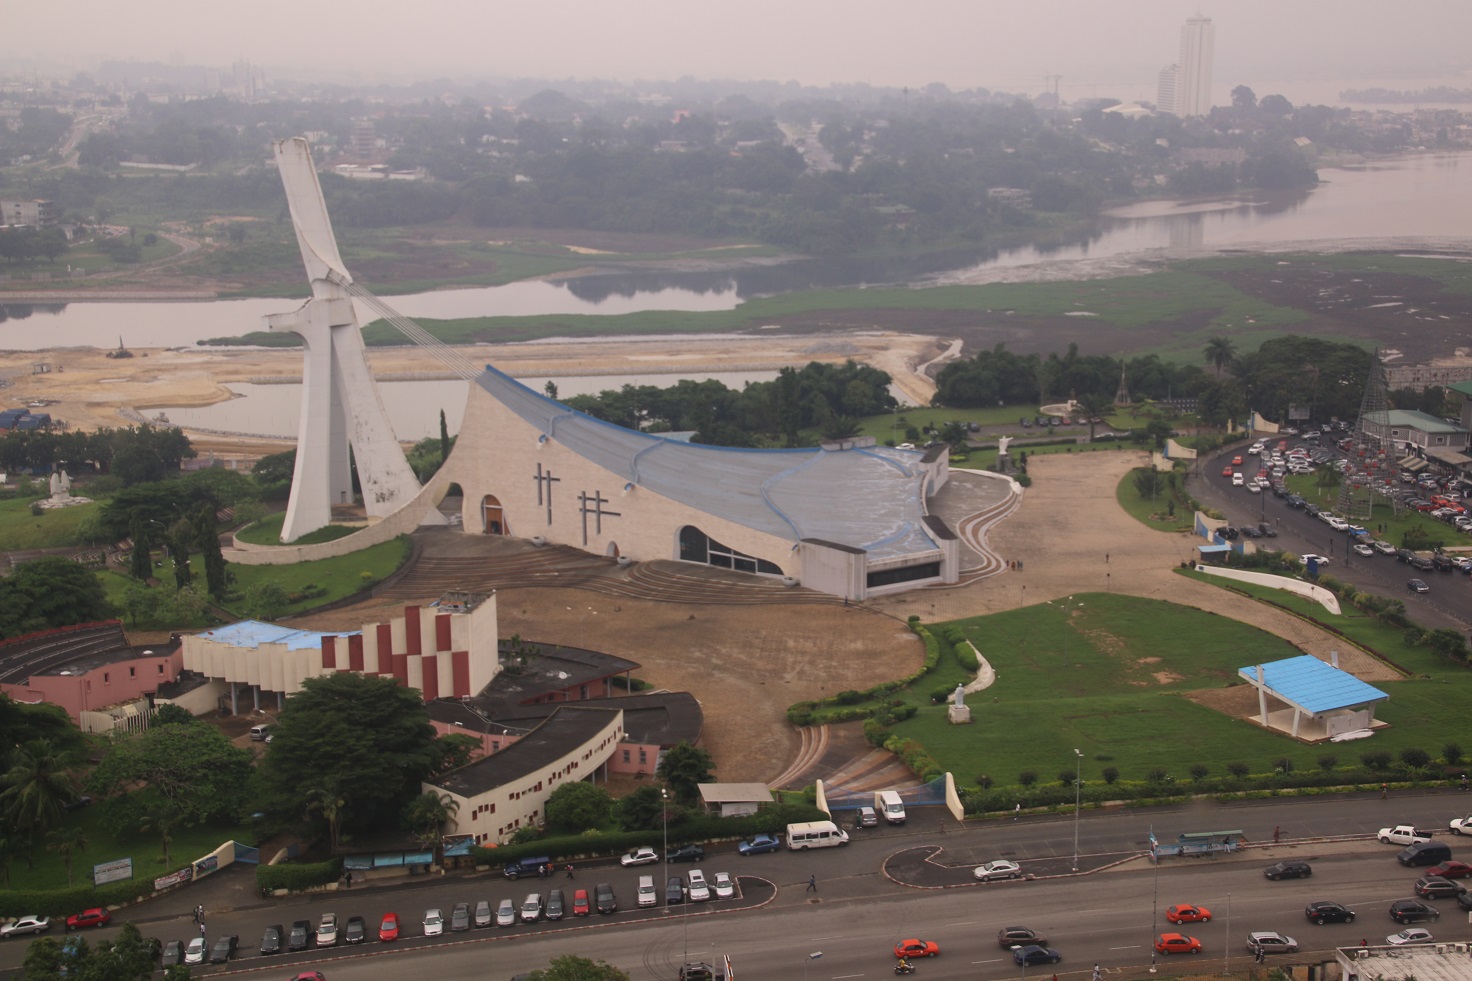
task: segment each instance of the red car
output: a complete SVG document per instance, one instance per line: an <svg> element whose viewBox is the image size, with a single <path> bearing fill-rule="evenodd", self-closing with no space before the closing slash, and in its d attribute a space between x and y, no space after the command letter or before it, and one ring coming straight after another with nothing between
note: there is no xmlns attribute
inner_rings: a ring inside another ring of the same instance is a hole
<svg viewBox="0 0 1472 981"><path fill-rule="evenodd" d="M1222 471L1222 476L1228 478L1232 476L1234 472L1233 468L1229 465L1224 467Z"/></svg>
<svg viewBox="0 0 1472 981"><path fill-rule="evenodd" d="M1200 953L1203 948L1199 939L1178 933L1162 933L1155 943L1155 950L1163 954L1186 953Z"/></svg>
<svg viewBox="0 0 1472 981"><path fill-rule="evenodd" d="M1168 908L1166 915L1169 922L1175 923L1198 922L1209 922L1212 918L1211 911L1207 908L1191 905L1176 905Z"/></svg>
<svg viewBox="0 0 1472 981"><path fill-rule="evenodd" d="M291 981L326 981L325 975L318 971L312 970L299 973L292 978Z"/></svg>
<svg viewBox="0 0 1472 981"><path fill-rule="evenodd" d="M1449 879L1454 879L1472 877L1472 865L1454 860L1447 860L1426 870L1426 877L1439 877Z"/></svg>
<svg viewBox="0 0 1472 981"><path fill-rule="evenodd" d="M1243 464L1243 458L1240 456L1234 456L1231 462L1233 466L1239 466Z"/></svg>
<svg viewBox="0 0 1472 981"><path fill-rule="evenodd" d="M384 915L379 929L378 936L380 942L390 942L398 939L400 932L400 923L397 913L389 912Z"/></svg>
<svg viewBox="0 0 1472 981"><path fill-rule="evenodd" d="M91 908L76 914L69 915L66 920L66 931L92 926L101 927L107 925L111 919L111 914L108 910L101 908Z"/></svg>
<svg viewBox="0 0 1472 981"><path fill-rule="evenodd" d="M903 940L894 945L894 955L898 958L932 957L939 956L940 951L937 942L927 941L912 938Z"/></svg>
<svg viewBox="0 0 1472 981"><path fill-rule="evenodd" d="M588 892L584 889L579 889L575 891L573 899L573 914L576 916L589 916L591 911Z"/></svg>

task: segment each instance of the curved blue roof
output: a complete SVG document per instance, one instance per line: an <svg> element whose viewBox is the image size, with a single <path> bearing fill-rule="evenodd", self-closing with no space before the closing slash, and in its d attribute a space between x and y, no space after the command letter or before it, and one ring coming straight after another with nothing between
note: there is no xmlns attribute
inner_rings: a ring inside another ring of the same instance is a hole
<svg viewBox="0 0 1472 981"><path fill-rule="evenodd" d="M925 476L921 452L874 446L844 449L749 449L698 445L627 429L587 415L534 391L488 364L476 383L542 435L628 482L709 514L794 542L812 537L865 550L874 558L898 557L939 548L923 525Z"/></svg>

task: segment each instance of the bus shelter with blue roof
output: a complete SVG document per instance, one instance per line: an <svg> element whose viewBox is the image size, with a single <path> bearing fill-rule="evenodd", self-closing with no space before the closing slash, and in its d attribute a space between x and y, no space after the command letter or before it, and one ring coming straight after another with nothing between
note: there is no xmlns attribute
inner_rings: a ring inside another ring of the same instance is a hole
<svg viewBox="0 0 1472 981"><path fill-rule="evenodd" d="M1305 742L1341 741L1369 736L1375 727L1386 725L1374 719L1375 705L1389 697L1386 693L1342 670L1311 655L1302 656L1240 668L1238 674L1258 691L1258 721L1265 728L1283 732Z"/></svg>

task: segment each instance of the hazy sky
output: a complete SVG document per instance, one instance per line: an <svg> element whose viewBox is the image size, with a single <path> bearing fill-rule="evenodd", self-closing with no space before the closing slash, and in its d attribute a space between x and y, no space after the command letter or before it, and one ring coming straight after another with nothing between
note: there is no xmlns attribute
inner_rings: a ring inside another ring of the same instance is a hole
<svg viewBox="0 0 1472 981"><path fill-rule="evenodd" d="M1216 24L1216 88L1248 83L1261 94L1282 89L1264 83L1285 80L1322 84L1353 78L1435 77L1463 71L1461 82L1471 87L1472 0L909 0L733 0L396 0L135 0L127 3L102 0L7 0L0 15L0 56L9 68L62 57L143 59L218 66L246 58L280 77L312 64L367 80L462 75L645 79L681 77L853 82L920 87L937 80L955 88L984 87L1023 92L1043 92L1047 75L1061 75L1065 98L1129 85L1148 96L1159 68L1175 60L1181 23L1198 11Z"/></svg>

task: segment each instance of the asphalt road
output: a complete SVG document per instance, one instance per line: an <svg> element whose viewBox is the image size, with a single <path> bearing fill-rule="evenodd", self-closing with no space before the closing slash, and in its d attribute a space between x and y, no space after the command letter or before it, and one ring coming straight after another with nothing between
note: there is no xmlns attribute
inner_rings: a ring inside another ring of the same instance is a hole
<svg viewBox="0 0 1472 981"><path fill-rule="evenodd" d="M423 909L507 897L520 901L525 892L574 885L564 879L507 881L497 874L439 878L216 912L209 919L209 936L239 933L244 956L230 965L195 969L198 977L251 973L284 977L313 966L335 981L420 975L441 979L509 978L567 953L608 960L637 980L672 979L685 959L716 962L728 954L739 976L835 981L892 976L892 943L911 936L938 941L943 956L920 964L920 974L944 979L1020 971L993 940L998 927L1020 924L1045 932L1063 955L1059 977L1086 977L1097 961L1110 973L1148 965L1153 935L1166 930L1165 909L1180 902L1211 907L1214 921L1186 929L1206 945L1202 956L1160 959L1164 972L1248 966L1244 937L1248 930L1277 930L1298 939L1304 949L1294 963L1327 959L1335 946L1379 941L1398 928L1385 913L1391 900L1410 897L1417 873L1394 862L1395 849L1363 838L1384 825L1407 823L1439 828L1472 807L1472 796L1453 791L1382 799L1377 795L1193 804L1166 808L1085 812L1078 824L1081 875L1071 875L1075 824L1071 814L980 823L962 830L917 811L908 826L863 833L847 848L741 858L725 847L710 849L700 868L737 874L742 894L733 900L643 911L629 908L639 868L579 866L576 886L612 881L625 908L613 915L417 938ZM372 926L390 908L405 917L408 939L263 958L254 952L266 925L316 918L323 912L365 916ZM1151 829L1166 843L1182 832L1242 830L1252 845L1236 856L1165 859L1156 871L1141 857ZM112 927L87 932L88 940L110 937L124 920L161 939L187 938L194 928L187 915L166 915L156 902L117 912ZM978 884L968 878L971 866L994 858L1012 858L1037 877L1033 880ZM1361 914L1356 924L1313 926L1303 918L1303 906L1319 898L1345 902ZM1440 900L1443 918L1430 926L1437 939L1472 940L1472 928L1451 900ZM1308 860L1316 872L1310 880L1268 882L1261 868L1284 858ZM0 964L14 969L24 956L24 940L0 946ZM1454 856L1472 859L1472 839L1452 838ZM817 893L806 891L808 875L817 877ZM1270 844L1276 827L1284 843ZM930 861L913 861L921 849Z"/></svg>
<svg viewBox="0 0 1472 981"><path fill-rule="evenodd" d="M1199 473L1188 480L1189 493L1226 516L1225 523L1238 526L1266 521L1278 527L1279 539L1259 539L1259 544L1276 546L1294 554L1310 552L1327 556L1331 561L1324 572L1374 593L1403 599L1412 618L1430 628L1448 627L1467 633L1472 629L1472 577L1457 573L1420 572L1387 555L1364 557L1351 553L1349 535L1335 531L1305 511L1292 509L1271 493L1252 494L1242 487L1233 487L1221 471L1234 456L1243 455L1245 466L1237 468L1255 475L1257 457L1246 456L1246 443L1199 461ZM1406 587L1411 577L1421 578L1432 588L1429 594L1415 594ZM1321 499L1311 495L1308 500L1332 509L1334 490Z"/></svg>

